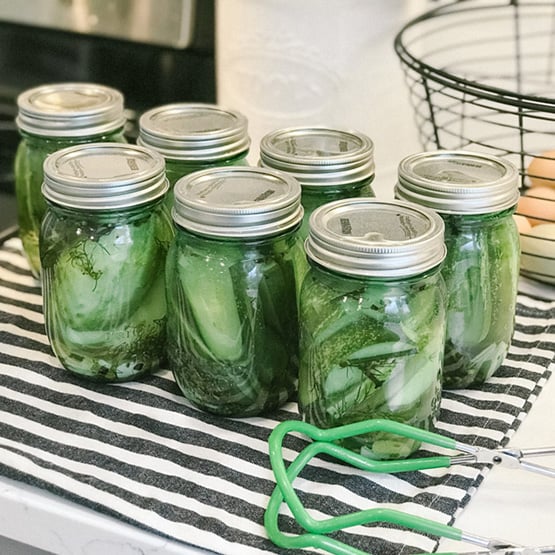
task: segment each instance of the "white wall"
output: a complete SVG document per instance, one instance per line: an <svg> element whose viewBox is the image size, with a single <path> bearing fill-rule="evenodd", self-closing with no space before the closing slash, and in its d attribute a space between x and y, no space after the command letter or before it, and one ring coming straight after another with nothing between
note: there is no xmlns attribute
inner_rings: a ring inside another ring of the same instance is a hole
<svg viewBox="0 0 555 555"><path fill-rule="evenodd" d="M421 150L401 66L393 48L394 37L403 24L431 5L428 0L252 0L216 0L216 54L218 104L239 110L247 116L252 143L249 161L255 165L258 160L258 146L262 136L273 129L299 125L321 125L363 131L373 140L375 147L376 177L373 186L378 197L391 197L398 162L408 154Z"/></svg>

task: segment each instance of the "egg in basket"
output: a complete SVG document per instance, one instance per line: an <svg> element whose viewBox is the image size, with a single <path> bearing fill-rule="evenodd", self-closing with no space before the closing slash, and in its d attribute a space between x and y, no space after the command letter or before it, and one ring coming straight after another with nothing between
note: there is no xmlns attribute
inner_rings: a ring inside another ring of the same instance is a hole
<svg viewBox="0 0 555 555"><path fill-rule="evenodd" d="M521 243L521 274L550 283L555 283L555 150L542 153L532 159L527 169L529 185L522 193L515 216L520 233Z"/></svg>

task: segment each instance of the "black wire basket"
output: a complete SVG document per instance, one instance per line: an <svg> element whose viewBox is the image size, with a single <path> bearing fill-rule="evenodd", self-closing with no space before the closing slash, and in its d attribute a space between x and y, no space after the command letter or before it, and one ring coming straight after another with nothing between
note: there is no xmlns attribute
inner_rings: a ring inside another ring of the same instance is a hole
<svg viewBox="0 0 555 555"><path fill-rule="evenodd" d="M434 9L407 23L395 37L394 46L405 74L421 143L424 150L461 149L482 152L507 158L519 168L521 183L521 198L517 210L519 227L521 234L521 273L542 282L555 283L555 0L537 0L460 0Z"/></svg>

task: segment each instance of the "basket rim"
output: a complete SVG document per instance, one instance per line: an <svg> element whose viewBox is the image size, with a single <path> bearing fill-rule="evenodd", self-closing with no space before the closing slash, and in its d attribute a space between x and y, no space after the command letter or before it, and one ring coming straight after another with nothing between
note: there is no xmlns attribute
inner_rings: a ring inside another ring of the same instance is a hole
<svg viewBox="0 0 555 555"><path fill-rule="evenodd" d="M555 98L520 93L503 88L485 84L459 76L446 70L438 69L420 60L410 53L403 40L407 32L422 22L438 17L458 13L500 8L534 6L553 6L552 3L537 1L523 3L518 0L506 0L494 3L474 5L476 0L472 1L468 0L463 1L455 0L451 3L429 10L410 20L399 30L394 39L394 49L401 61L408 67L426 79L429 79L458 91L471 94L477 97L516 107L522 110L545 111L555 113Z"/></svg>

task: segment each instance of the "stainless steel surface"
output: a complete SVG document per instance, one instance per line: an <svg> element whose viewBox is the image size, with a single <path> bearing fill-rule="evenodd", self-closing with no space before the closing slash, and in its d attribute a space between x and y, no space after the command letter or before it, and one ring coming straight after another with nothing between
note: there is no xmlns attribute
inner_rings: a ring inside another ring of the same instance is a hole
<svg viewBox="0 0 555 555"><path fill-rule="evenodd" d="M555 478L555 469L540 465L529 462L525 460L520 460L520 468L532 472L548 477Z"/></svg>
<svg viewBox="0 0 555 555"><path fill-rule="evenodd" d="M462 443L458 443L456 448L468 454L452 457L451 464L470 464L477 463L499 465L509 468L521 469L543 475L549 477L555 478L555 468L548 467L528 462L525 458L551 455L555 453L555 448L551 447L519 449L517 448L492 450L480 448Z"/></svg>
<svg viewBox="0 0 555 555"><path fill-rule="evenodd" d="M518 450L519 456L524 457L530 457L555 455L555 447L544 447L542 448L527 448ZM506 453L513 450L505 450Z"/></svg>
<svg viewBox="0 0 555 555"><path fill-rule="evenodd" d="M180 48L188 47L193 39L195 0L26 0L23 9L21 4L12 0L0 0L0 20L17 23L86 34L105 36L139 42L156 44Z"/></svg>
<svg viewBox="0 0 555 555"><path fill-rule="evenodd" d="M466 553L463 555L532 555L551 554L555 553L555 546L548 546L544 547L510 547L500 548L484 552L484 551L470 553Z"/></svg>

